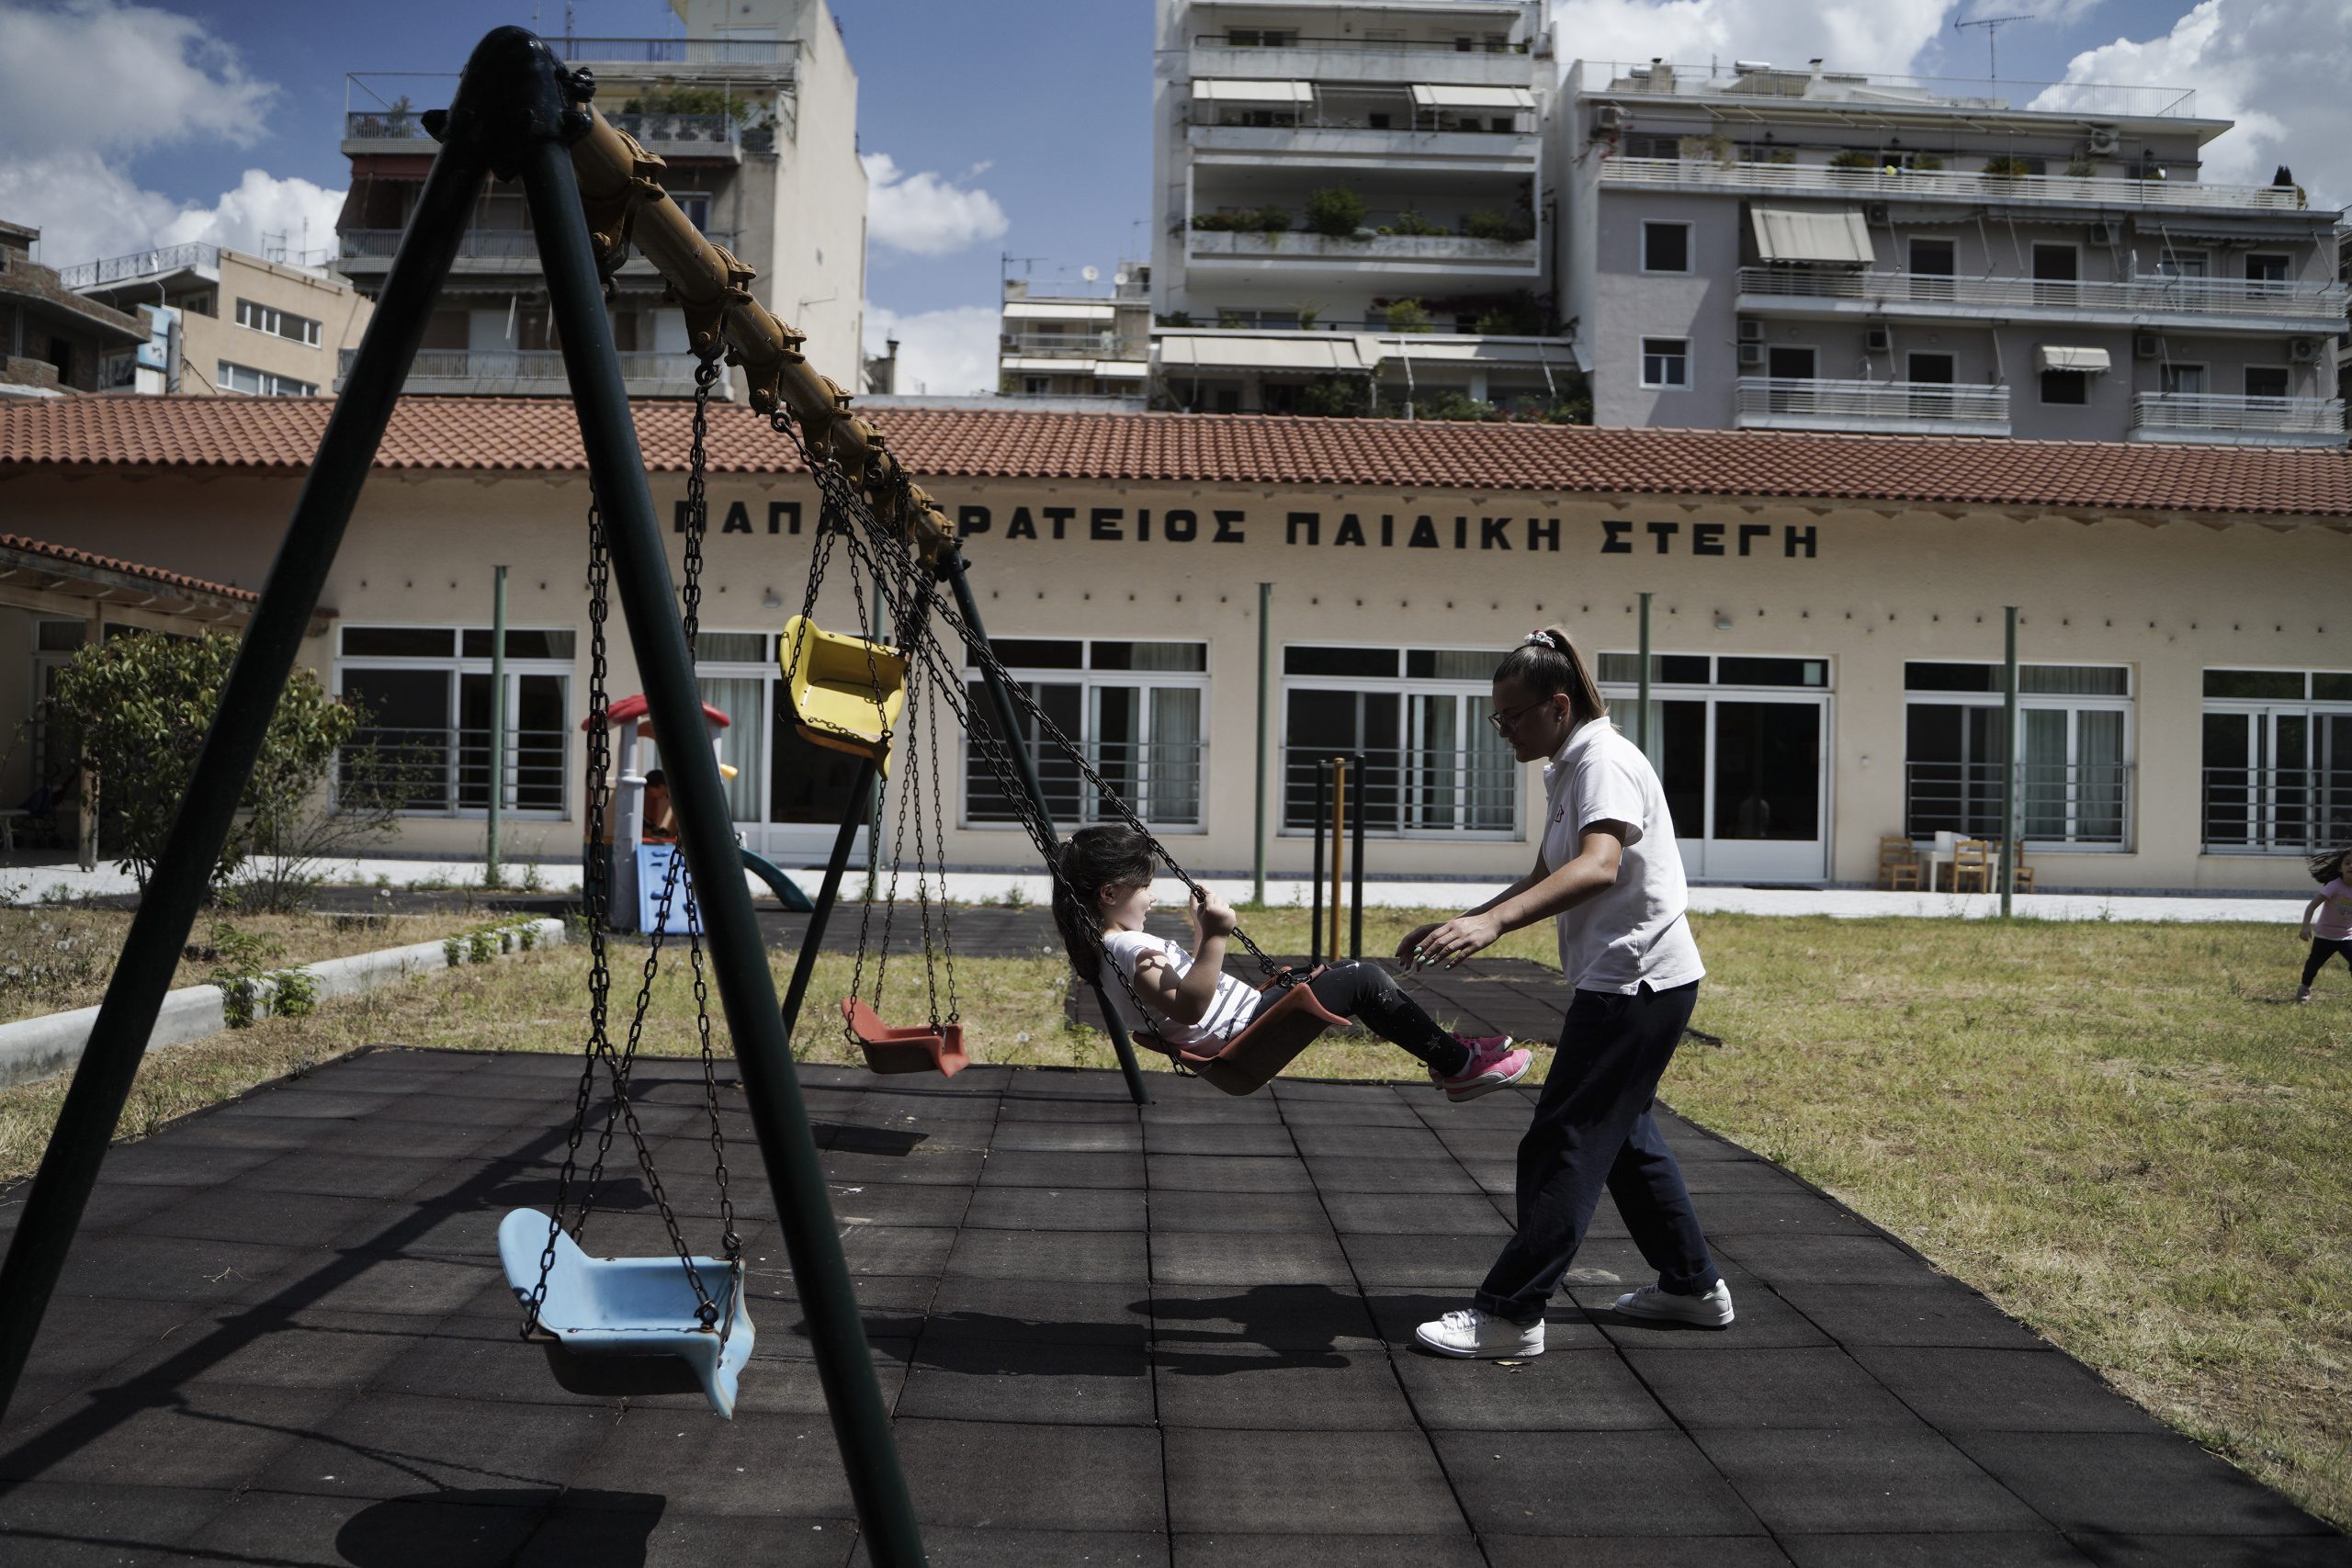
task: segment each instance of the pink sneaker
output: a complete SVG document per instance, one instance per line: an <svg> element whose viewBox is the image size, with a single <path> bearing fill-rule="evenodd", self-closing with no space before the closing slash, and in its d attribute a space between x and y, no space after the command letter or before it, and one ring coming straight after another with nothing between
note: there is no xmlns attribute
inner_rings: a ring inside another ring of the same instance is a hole
<svg viewBox="0 0 2352 1568"><path fill-rule="evenodd" d="M1458 1037L1470 1051L1470 1059L1459 1074L1441 1077L1432 1067L1430 1074L1433 1084L1444 1091L1450 1100L1462 1103L1521 1080L1532 1066L1532 1052L1525 1048L1515 1048L1510 1036Z"/></svg>

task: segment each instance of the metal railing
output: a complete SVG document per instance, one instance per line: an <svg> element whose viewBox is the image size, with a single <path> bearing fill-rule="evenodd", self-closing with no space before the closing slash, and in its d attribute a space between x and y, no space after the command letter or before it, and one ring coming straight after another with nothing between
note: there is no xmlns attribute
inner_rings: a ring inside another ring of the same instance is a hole
<svg viewBox="0 0 2352 1568"><path fill-rule="evenodd" d="M1452 748L1428 749L1369 749L1351 753L1362 758L1363 829L1368 835L1396 837L1417 834L1442 834L1500 838L1518 830L1520 769L1509 753L1464 752ZM1314 831L1317 769L1338 750L1333 747L1293 744L1282 748L1282 831Z"/></svg>
<svg viewBox="0 0 2352 1568"><path fill-rule="evenodd" d="M787 65L797 63L800 45L797 40L782 39L574 37L547 40L568 64Z"/></svg>
<svg viewBox="0 0 2352 1568"><path fill-rule="evenodd" d="M412 362L407 383L411 390L430 389L419 384L435 382L465 383L465 387L438 389L493 392L503 389L562 389L569 385L560 350L419 350ZM693 391L695 359L690 353L622 352L617 356L624 379L634 392L645 394L660 386L681 396ZM357 350L338 350L338 383L350 374ZM728 397L732 378L724 369L714 389L716 396Z"/></svg>
<svg viewBox="0 0 2352 1568"><path fill-rule="evenodd" d="M535 232L527 228L503 229L481 228L467 231L460 240L456 254L462 259L537 259L538 252ZM397 252L404 230L349 229L338 231L338 254L343 260L390 260ZM712 243L733 249L738 237L735 231L709 230L703 232ZM632 255L631 260L643 266L642 258Z"/></svg>
<svg viewBox="0 0 2352 1568"><path fill-rule="evenodd" d="M2352 290L2344 284L2303 284L2209 278L2159 277L2098 282L1787 267L1743 266L1738 271L1738 291L1742 296L1856 301L1890 315L1918 308L1940 314L1983 310L2052 309L2073 313L2103 311L2137 316L2199 314L2242 317L2263 321L2325 318L2332 327L2342 322Z"/></svg>
<svg viewBox="0 0 2352 1568"><path fill-rule="evenodd" d="M415 110L346 111L344 136L345 141L415 141L432 143L433 140L424 130Z"/></svg>
<svg viewBox="0 0 2352 1568"><path fill-rule="evenodd" d="M2115 847L2131 841L2131 763L2051 763L2028 761L2019 770L2018 806L2021 837L2028 842ZM1905 836L1923 840L1944 830L1971 838L2000 839L2003 763L1905 762Z"/></svg>
<svg viewBox="0 0 2352 1568"><path fill-rule="evenodd" d="M2301 209L2304 197L2290 186L2226 185L2096 176L2001 175L1974 171L1834 168L1822 164L1724 163L1713 158L1657 158L1611 157L1600 165L1604 185L1642 187L1726 186L1749 191L1970 203L2017 202L2115 208Z"/></svg>
<svg viewBox="0 0 2352 1568"><path fill-rule="evenodd" d="M1196 34L1192 40L1194 48L1230 49L1239 51L1294 49L1374 51L1437 55L1471 54L1528 54L1528 44L1523 40L1502 40L1491 42L1480 37L1465 49L1453 38L1428 39L1383 39L1354 37L1286 35L1266 42L1236 42L1228 33Z"/></svg>
<svg viewBox="0 0 2352 1568"><path fill-rule="evenodd" d="M2154 392L2134 393L2132 423L2133 431L2191 434L2222 434L2243 436L2254 442L2275 437L2298 437L2334 445L2346 441L2345 400L2335 398L2261 397Z"/></svg>
<svg viewBox="0 0 2352 1568"><path fill-rule="evenodd" d="M2204 768L2201 772L2201 847L2208 853L2303 853L2352 840L2352 766L2335 768Z"/></svg>
<svg viewBox="0 0 2352 1568"><path fill-rule="evenodd" d="M1777 423L1816 422L1822 427L1842 424L1974 426L1989 434L2007 432L2009 419L2009 389L1999 385L1905 381L1872 381L1754 377L1741 377L1736 381L1735 412L1736 419L1765 426Z"/></svg>
<svg viewBox="0 0 2352 1568"><path fill-rule="evenodd" d="M611 124L650 148L657 144L695 143L733 144L741 141L743 125L729 114L651 113L617 112L607 117Z"/></svg>
<svg viewBox="0 0 2352 1568"><path fill-rule="evenodd" d="M220 247L207 243L188 243L121 255L59 269L60 284L72 290L197 267L219 268Z"/></svg>
<svg viewBox="0 0 2352 1568"><path fill-rule="evenodd" d="M1107 332L1099 333L1013 333L1001 335L1002 353L1023 356L1146 360L1149 355L1146 342Z"/></svg>
<svg viewBox="0 0 2352 1568"><path fill-rule="evenodd" d="M1103 782L1152 827L1195 829L1204 824L1207 743L1180 741L1146 743L1089 742L1082 748L1088 761ZM1031 745L1048 810L1064 828L1119 819L1072 761L1031 740ZM976 824L1018 823L1020 818L989 768L967 748L965 769L967 821Z"/></svg>
<svg viewBox="0 0 2352 1568"><path fill-rule="evenodd" d="M343 749L338 760L338 787L346 791L360 787L380 795L403 815L454 816L487 812L491 771L491 732L487 727L464 728L373 727L358 731ZM508 731L503 771L504 796L501 809L551 818L564 817L568 808L570 736L565 730L515 729Z"/></svg>
<svg viewBox="0 0 2352 1568"><path fill-rule="evenodd" d="M1740 70L1735 65L1705 68L1664 62L1611 62L1588 60L1563 83L1566 91L1630 99L1666 96L1802 99L1880 112L1871 124L1894 120L1902 108L1961 108L2000 112L2019 105L2030 111L2137 118L2194 118L2195 90L2170 85L1915 76L1879 73L1820 72L1796 67Z"/></svg>
<svg viewBox="0 0 2352 1568"><path fill-rule="evenodd" d="M1278 232L1189 230L1186 248L1193 256L1270 257L1342 264L1367 261L1496 262L1534 265L1541 260L1536 240L1487 240L1454 234L1376 236L1369 238L1336 237L1298 231Z"/></svg>

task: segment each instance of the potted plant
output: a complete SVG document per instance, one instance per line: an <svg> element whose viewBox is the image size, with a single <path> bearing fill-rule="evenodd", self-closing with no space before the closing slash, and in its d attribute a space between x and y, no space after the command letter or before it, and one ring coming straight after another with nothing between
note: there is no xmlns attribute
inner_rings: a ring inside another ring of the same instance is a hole
<svg viewBox="0 0 2352 1568"><path fill-rule="evenodd" d="M1431 316L1426 307L1417 298L1389 301L1385 313L1388 331L1398 333L1425 333L1430 330Z"/></svg>
<svg viewBox="0 0 2352 1568"><path fill-rule="evenodd" d="M1988 178L2005 179L2023 177L2030 172L2024 159L2012 154L1996 154L1986 160L1982 172Z"/></svg>
<svg viewBox="0 0 2352 1568"><path fill-rule="evenodd" d="M1260 209L1251 216L1251 226L1262 232L1272 235L1278 235L1288 231L1293 225L1293 217L1287 209L1277 206L1267 206Z"/></svg>
<svg viewBox="0 0 2352 1568"><path fill-rule="evenodd" d="M1874 152L1853 149L1845 149L1833 153L1826 161L1826 166L1832 170L1845 172L1874 172L1880 165L1878 155Z"/></svg>
<svg viewBox="0 0 2352 1568"><path fill-rule="evenodd" d="M1366 212L1366 203L1358 193L1346 186L1326 186L1309 193L1306 208L1306 227L1316 234L1335 238L1351 238L1363 225Z"/></svg>

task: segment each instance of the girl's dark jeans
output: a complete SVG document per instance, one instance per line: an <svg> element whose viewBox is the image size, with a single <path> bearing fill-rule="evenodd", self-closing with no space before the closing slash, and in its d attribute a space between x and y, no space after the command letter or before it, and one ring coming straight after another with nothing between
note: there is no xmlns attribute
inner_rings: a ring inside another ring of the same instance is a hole
<svg viewBox="0 0 2352 1568"><path fill-rule="evenodd" d="M1442 1028L1377 964L1351 960L1331 964L1306 983L1319 1004L1339 1016L1356 1018L1382 1038L1396 1043L1445 1077L1459 1073L1467 1065L1469 1053L1454 1035Z"/></svg>
<svg viewBox="0 0 2352 1568"><path fill-rule="evenodd" d="M2309 987L2331 956L2343 955L2348 968L2352 966L2352 939L2314 938L2301 975L2301 986Z"/></svg>

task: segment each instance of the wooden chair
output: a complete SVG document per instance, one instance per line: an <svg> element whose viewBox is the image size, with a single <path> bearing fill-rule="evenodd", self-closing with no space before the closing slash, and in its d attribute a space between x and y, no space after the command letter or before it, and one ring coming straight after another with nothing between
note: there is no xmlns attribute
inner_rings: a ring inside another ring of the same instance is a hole
<svg viewBox="0 0 2352 1568"><path fill-rule="evenodd" d="M1952 886L1955 892L1974 891L1985 894L1993 891L1996 857L1991 841L1980 839L1961 839L1955 844L1952 872Z"/></svg>
<svg viewBox="0 0 2352 1568"><path fill-rule="evenodd" d="M1917 890L1920 886L1920 867L1915 845L1909 839L1900 836L1883 836L1880 844L1878 873L1878 887L1889 890Z"/></svg>
<svg viewBox="0 0 2352 1568"><path fill-rule="evenodd" d="M2034 868L2019 860L2013 867L2013 892L2030 894L2034 891L2035 880Z"/></svg>

